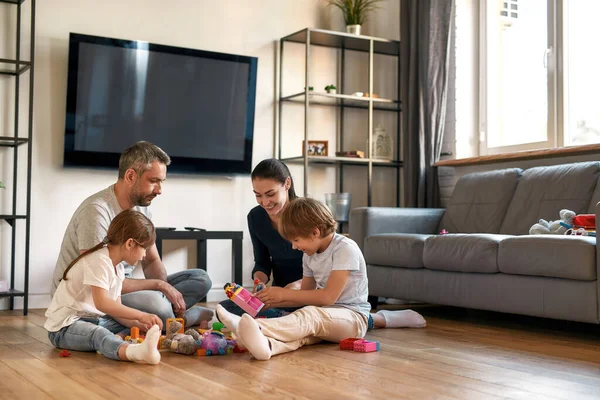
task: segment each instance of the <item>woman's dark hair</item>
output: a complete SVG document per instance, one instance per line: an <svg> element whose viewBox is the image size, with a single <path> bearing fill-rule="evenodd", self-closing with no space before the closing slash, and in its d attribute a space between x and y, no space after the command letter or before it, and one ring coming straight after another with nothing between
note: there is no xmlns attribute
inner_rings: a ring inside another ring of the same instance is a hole
<svg viewBox="0 0 600 400"><path fill-rule="evenodd" d="M290 178L290 187L288 190L288 195L290 202L298 197L295 192L293 179L286 164L281 161L274 158L270 158L262 161L255 167L251 174L251 179L271 179L277 181L283 185L288 177Z"/></svg>
<svg viewBox="0 0 600 400"><path fill-rule="evenodd" d="M154 226L150 219L140 212L130 209L121 212L113 219L108 229L107 235L104 240L95 246L87 250L70 263L64 272L62 279L67 281L67 274L72 267L82 258L100 249L110 243L116 245L124 244L129 239L133 239L136 244L147 249L155 243L156 235Z"/></svg>

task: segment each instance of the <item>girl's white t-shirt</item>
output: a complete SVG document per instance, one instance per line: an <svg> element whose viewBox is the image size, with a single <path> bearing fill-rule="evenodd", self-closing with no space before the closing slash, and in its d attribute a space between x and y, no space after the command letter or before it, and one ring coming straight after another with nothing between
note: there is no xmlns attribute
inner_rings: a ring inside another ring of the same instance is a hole
<svg viewBox="0 0 600 400"><path fill-rule="evenodd" d="M69 271L67 275L68 280L62 280L59 285L46 312L47 321L44 326L49 332L56 332L81 318L98 318L106 315L95 307L92 295L91 286L107 289L110 299L117 300L121 294L124 277L124 270L122 262L114 266L109 256L108 249L104 247L80 259Z"/></svg>

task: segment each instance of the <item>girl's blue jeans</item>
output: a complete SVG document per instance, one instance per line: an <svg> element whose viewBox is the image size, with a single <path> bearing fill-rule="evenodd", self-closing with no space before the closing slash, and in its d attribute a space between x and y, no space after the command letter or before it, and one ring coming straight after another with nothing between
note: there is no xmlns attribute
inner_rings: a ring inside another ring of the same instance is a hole
<svg viewBox="0 0 600 400"><path fill-rule="evenodd" d="M54 346L58 348L77 351L97 351L107 357L115 360L119 360L118 349L124 342L122 338L116 335L118 333L126 333L128 329L119 324L115 320L102 318L98 319L89 319L80 319L56 332L48 332L49 339Z"/></svg>

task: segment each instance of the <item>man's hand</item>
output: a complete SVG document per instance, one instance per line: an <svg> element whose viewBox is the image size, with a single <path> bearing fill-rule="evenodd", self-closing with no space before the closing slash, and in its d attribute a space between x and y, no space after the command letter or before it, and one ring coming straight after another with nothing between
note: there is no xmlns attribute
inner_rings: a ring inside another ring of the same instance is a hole
<svg viewBox="0 0 600 400"><path fill-rule="evenodd" d="M176 317L182 317L186 310L186 306L185 302L181 293L171 285L166 282L162 281L159 284L159 289L167 298L171 303L173 307L174 313Z"/></svg>
<svg viewBox="0 0 600 400"><path fill-rule="evenodd" d="M279 303L285 301L285 295L286 289L278 287L266 287L266 288L256 293L256 297L260 299L265 305L265 306L269 308Z"/></svg>

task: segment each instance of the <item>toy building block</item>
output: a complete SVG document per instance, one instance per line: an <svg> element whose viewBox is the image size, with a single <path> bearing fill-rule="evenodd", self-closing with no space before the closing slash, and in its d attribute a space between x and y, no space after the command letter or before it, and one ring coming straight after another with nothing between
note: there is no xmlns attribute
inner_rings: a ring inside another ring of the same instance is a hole
<svg viewBox="0 0 600 400"><path fill-rule="evenodd" d="M253 296L250 292L241 286L237 284L231 283L227 283L224 287L225 292L229 299L231 300L251 316L256 318L256 316L264 306L264 303L257 298Z"/></svg>
<svg viewBox="0 0 600 400"><path fill-rule="evenodd" d="M343 350L353 350L354 343L357 341L361 341L365 339L357 338L347 338L340 341L340 349Z"/></svg>
<svg viewBox="0 0 600 400"><path fill-rule="evenodd" d="M354 342L353 347L353 351L358 352L372 352L379 351L380 349L380 342L378 341L374 341L360 340L362 341L358 341Z"/></svg>
<svg viewBox="0 0 600 400"><path fill-rule="evenodd" d="M222 331L223 327L224 329L224 324L223 324L220 322L214 322L212 326L212 330L215 331Z"/></svg>
<svg viewBox="0 0 600 400"><path fill-rule="evenodd" d="M177 332L177 333L184 334L184 327L185 323L183 318L168 318L166 322L166 331L169 332L169 328L170 324L174 321L177 321L181 323L181 327Z"/></svg>
<svg viewBox="0 0 600 400"><path fill-rule="evenodd" d="M138 327L132 327L130 330L130 338L136 340L140 338L140 332Z"/></svg>

